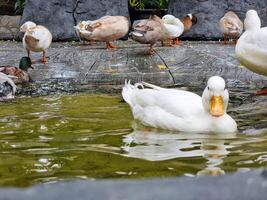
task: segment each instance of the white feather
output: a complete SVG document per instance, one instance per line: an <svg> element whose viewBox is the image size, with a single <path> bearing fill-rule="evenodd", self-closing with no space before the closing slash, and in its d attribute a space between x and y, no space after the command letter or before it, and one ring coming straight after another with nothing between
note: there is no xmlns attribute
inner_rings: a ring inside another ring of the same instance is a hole
<svg viewBox="0 0 267 200"><path fill-rule="evenodd" d="M267 76L267 27L261 28L260 27L260 20L256 12L257 11L250 11L252 10L248 11L247 16L245 20L245 26L246 30L245 31L241 36L238 41L235 49L237 57L241 63L242 64L249 69L259 74L261 74Z"/></svg>
<svg viewBox="0 0 267 200"><path fill-rule="evenodd" d="M226 114L220 117L213 117L203 108L203 98L196 94L187 91L172 89L166 89L146 83L144 84L153 89L145 89L133 86L130 82L126 82L123 88L122 93L123 98L131 107L134 118L140 121L145 125L157 128L190 132L205 132L209 131L224 132L232 132L236 131L236 124L230 116ZM228 103L227 94L224 101ZM220 82L222 80L216 79Z"/></svg>

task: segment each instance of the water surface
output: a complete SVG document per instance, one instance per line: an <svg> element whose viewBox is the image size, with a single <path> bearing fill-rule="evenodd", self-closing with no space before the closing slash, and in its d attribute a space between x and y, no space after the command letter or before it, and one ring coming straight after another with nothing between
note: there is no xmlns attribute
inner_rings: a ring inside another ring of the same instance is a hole
<svg viewBox="0 0 267 200"><path fill-rule="evenodd" d="M121 100L121 96L115 96L84 94L50 96L33 98L27 97L21 97L12 102L0 103L0 186L28 186L38 183L49 183L61 180L70 179L136 178L167 177L180 176L217 175L235 171L247 171L253 168L265 167L267 163L267 125L266 98L249 99L247 95L241 96L240 91L230 103L230 114L237 120L240 132L236 134L194 134L165 131L144 127L133 121L129 106Z"/></svg>

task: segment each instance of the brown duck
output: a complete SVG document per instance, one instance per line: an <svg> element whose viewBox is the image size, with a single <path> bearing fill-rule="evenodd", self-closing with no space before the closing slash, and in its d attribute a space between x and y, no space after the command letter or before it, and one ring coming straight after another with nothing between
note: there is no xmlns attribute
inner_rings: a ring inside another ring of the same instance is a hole
<svg viewBox="0 0 267 200"><path fill-rule="evenodd" d="M153 46L157 41L161 41L167 38L167 31L162 21L158 16L154 15L153 15L147 20L142 20L138 23L134 24L133 29L134 29L132 33L131 32L132 39L140 43L145 44L150 44L150 49L144 53L147 55L154 55L155 51L154 52Z"/></svg>
<svg viewBox="0 0 267 200"><path fill-rule="evenodd" d="M111 43L111 41L119 39L123 37L128 33L129 29L129 21L127 17L121 16L105 16L97 20L91 22L90 25L86 25L86 32L87 30L89 34L88 37L92 40L97 41L101 41L106 42L106 48L109 49L116 49L117 47Z"/></svg>
<svg viewBox="0 0 267 200"><path fill-rule="evenodd" d="M233 39L237 40L240 35L242 34L243 28L243 24L242 22L236 14L232 11L229 11L220 19L219 24L222 34L223 32L224 40L224 44L228 43L227 42L227 39Z"/></svg>
<svg viewBox="0 0 267 200"><path fill-rule="evenodd" d="M19 69L18 67L10 66L0 66L0 72L1 72L7 75L13 80L15 84L19 84L23 83L28 82L30 81L30 77L28 73L28 69L30 68L34 68L31 65L31 59L28 57L22 57L19 64Z"/></svg>

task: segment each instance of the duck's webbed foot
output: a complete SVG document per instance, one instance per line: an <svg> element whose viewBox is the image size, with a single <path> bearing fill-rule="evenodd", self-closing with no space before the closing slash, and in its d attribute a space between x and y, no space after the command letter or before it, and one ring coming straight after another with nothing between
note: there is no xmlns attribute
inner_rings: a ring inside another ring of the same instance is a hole
<svg viewBox="0 0 267 200"><path fill-rule="evenodd" d="M174 40L170 39L168 41L168 46L171 47L175 47L174 43L173 45L173 41Z"/></svg>
<svg viewBox="0 0 267 200"><path fill-rule="evenodd" d="M145 52L145 55L152 56L155 54L155 50L153 49L153 45L151 45L149 50Z"/></svg>
<svg viewBox="0 0 267 200"><path fill-rule="evenodd" d="M116 46L110 42L106 42L106 48L109 50L115 50L119 47Z"/></svg>
<svg viewBox="0 0 267 200"><path fill-rule="evenodd" d="M176 38L175 40L175 44L178 45L182 44L181 43L181 40L180 42L179 38Z"/></svg>
<svg viewBox="0 0 267 200"><path fill-rule="evenodd" d="M267 88L263 88L262 90L256 92L256 95L267 95Z"/></svg>

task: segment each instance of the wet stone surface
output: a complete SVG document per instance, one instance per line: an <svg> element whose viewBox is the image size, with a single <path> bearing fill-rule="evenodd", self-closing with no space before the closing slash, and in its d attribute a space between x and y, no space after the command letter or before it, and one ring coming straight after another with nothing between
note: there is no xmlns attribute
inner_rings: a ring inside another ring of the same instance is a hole
<svg viewBox="0 0 267 200"><path fill-rule="evenodd" d="M31 57L39 62L33 65L34 69L29 71L32 81L19 89L19 94L44 95L54 93L59 91L68 92L84 91L85 90L105 92L118 92L126 79L133 82L144 81L163 86L173 87L172 86L192 88L200 88L200 84L204 88L208 78L213 75L219 75L225 78L228 88L246 88L246 91L253 91L258 90L267 85L267 77L256 74L240 66L235 57L234 50L234 45L222 45L217 42L184 42L179 46L175 48L162 47L158 44L156 48L156 54L153 56L144 56L143 53L148 47L145 45L140 45L130 41L118 41L117 44L121 47L116 51L109 51L105 49L103 43L99 43L95 46L85 46L75 42L71 43L54 43L47 53L49 57L49 62L45 65L40 62L41 57L41 53L33 53ZM26 55L21 43L1 41L0 54L0 65L7 65L18 66L20 58Z"/></svg>

